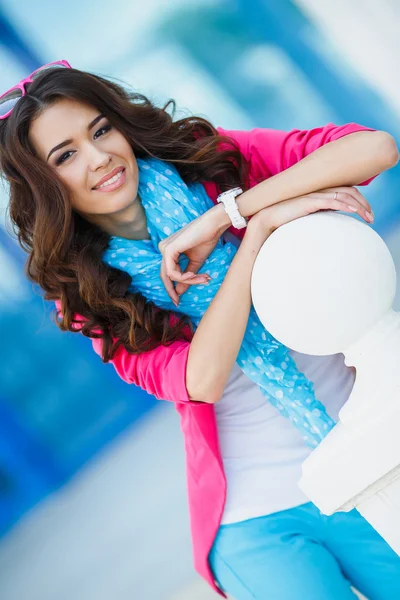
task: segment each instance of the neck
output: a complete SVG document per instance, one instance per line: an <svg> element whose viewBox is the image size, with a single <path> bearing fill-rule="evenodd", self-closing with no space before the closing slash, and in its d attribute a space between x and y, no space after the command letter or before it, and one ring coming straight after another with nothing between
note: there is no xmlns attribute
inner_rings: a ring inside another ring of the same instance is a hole
<svg viewBox="0 0 400 600"><path fill-rule="evenodd" d="M95 215L91 220L112 236L117 236L127 239L142 240L150 238L147 228L147 224L146 215L138 195L134 203L128 207L118 212L111 215Z"/></svg>

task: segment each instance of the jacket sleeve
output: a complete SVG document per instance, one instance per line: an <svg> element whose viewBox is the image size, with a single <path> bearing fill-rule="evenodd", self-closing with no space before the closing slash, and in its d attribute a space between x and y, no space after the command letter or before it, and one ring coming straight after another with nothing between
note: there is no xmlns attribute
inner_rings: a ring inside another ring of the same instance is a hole
<svg viewBox="0 0 400 600"><path fill-rule="evenodd" d="M140 387L157 398L177 403L183 403L192 402L188 395L186 387L186 368L190 343L185 341L177 341L168 346L159 346L153 350L136 355L127 352L125 348L120 346L111 361L117 373L125 382L134 384ZM101 357L101 339L92 339L93 348Z"/></svg>
<svg viewBox="0 0 400 600"><path fill-rule="evenodd" d="M167 346L161 345L150 351L136 355L129 353L122 345L118 348L110 362L114 367L120 378L127 383L137 385L150 394L154 395L157 399L170 401L176 403L188 403L202 404L202 402L195 401L190 399L186 388L186 367L190 345L190 341L177 341ZM102 355L102 339L91 338L92 345L96 353L100 356ZM83 317L76 315L77 321L84 321ZM56 301L56 306L60 313L60 302ZM79 330L79 325L75 328Z"/></svg>
<svg viewBox="0 0 400 600"><path fill-rule="evenodd" d="M265 128L255 128L248 131L236 130L225 130L218 128L219 132L231 136L239 143L241 151L250 162L252 177L258 181L264 180L289 168L316 150L328 143L339 139L349 134L361 131L375 131L373 129L353 123L337 126L332 123L328 123L324 126L308 130L295 129L287 131ZM366 185L372 181L373 177L358 185Z"/></svg>

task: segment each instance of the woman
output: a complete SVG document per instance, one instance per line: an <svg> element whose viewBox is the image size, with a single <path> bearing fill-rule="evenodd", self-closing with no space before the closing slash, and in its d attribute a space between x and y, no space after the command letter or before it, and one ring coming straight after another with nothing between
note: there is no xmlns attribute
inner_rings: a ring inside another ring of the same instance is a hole
<svg viewBox="0 0 400 600"><path fill-rule="evenodd" d="M296 425L296 417L287 418L283 402L266 401L290 395L303 411L302 386L319 396L323 424L328 430L351 391L355 374L343 364L343 356L311 357L288 351L262 330L253 342L263 356L264 380L257 384L235 361L254 334L246 328L251 312L250 275L258 251L274 229L294 219L321 210L353 211L372 223L371 206L354 186L397 164L398 151L391 135L353 124L287 132L265 129L229 131L214 127L204 119L191 117L174 122L169 114L138 94L129 94L111 81L73 69L64 61L43 67L0 98L0 166L10 185L10 215L22 247L29 253L27 275L44 289L46 299L56 301L59 308L57 323L61 330L78 331L91 338L96 351L127 383L135 383L160 399L174 402L180 415L185 440L190 514L196 569L219 594L229 593L237 599L344 600L353 598L352 584L372 600L400 597L400 559L356 511L325 517L297 489L301 464L311 451ZM235 218L249 217L247 228L234 229L222 203L216 203L218 193L240 186ZM309 425L315 446L315 426Z"/></svg>

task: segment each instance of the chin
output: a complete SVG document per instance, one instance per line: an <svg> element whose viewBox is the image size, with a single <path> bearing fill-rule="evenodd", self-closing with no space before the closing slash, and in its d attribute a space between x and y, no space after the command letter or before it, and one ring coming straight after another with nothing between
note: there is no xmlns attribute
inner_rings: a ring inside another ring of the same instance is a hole
<svg viewBox="0 0 400 600"><path fill-rule="evenodd" d="M112 200L110 198L109 209L109 214L126 210L133 207L136 203L136 194L123 195L125 197Z"/></svg>

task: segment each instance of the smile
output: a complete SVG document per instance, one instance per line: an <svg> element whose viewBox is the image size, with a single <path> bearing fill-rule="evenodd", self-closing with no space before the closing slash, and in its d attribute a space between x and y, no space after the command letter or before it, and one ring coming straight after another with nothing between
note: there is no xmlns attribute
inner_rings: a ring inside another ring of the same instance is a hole
<svg viewBox="0 0 400 600"><path fill-rule="evenodd" d="M126 171L124 167L121 170L105 182L98 186L93 188L92 190L105 192L106 191L112 191L121 187L124 183L126 179Z"/></svg>

